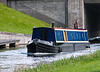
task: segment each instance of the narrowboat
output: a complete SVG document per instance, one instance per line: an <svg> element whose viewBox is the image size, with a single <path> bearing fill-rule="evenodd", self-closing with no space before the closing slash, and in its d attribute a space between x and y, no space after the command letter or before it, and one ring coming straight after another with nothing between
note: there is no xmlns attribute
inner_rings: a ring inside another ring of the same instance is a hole
<svg viewBox="0 0 100 72"><path fill-rule="evenodd" d="M88 34L86 29L76 29L60 28L53 28L43 27L39 27L37 28L33 28L33 32L31 41L28 42L27 47L27 52L30 53L56 53L65 52L69 52L73 51L80 50L87 48L91 47L90 46L90 44L88 40Z"/></svg>
<svg viewBox="0 0 100 72"><path fill-rule="evenodd" d="M92 43L100 43L100 36L96 37L94 37L89 39L89 42Z"/></svg>

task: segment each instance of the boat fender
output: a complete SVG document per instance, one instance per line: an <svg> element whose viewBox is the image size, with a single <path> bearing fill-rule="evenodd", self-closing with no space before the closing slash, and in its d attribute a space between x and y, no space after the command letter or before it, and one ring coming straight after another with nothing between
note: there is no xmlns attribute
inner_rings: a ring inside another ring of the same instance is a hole
<svg viewBox="0 0 100 72"><path fill-rule="evenodd" d="M87 45L86 48L90 48L91 47Z"/></svg>
<svg viewBox="0 0 100 72"><path fill-rule="evenodd" d="M37 43L38 39L36 39L32 42L36 45L37 45Z"/></svg>
<svg viewBox="0 0 100 72"><path fill-rule="evenodd" d="M60 46L59 49L59 53L62 52L62 48Z"/></svg>
<svg viewBox="0 0 100 72"><path fill-rule="evenodd" d="M29 40L27 44L29 44L33 43L33 40L30 41Z"/></svg>
<svg viewBox="0 0 100 72"><path fill-rule="evenodd" d="M28 43L30 42L29 40Z"/></svg>

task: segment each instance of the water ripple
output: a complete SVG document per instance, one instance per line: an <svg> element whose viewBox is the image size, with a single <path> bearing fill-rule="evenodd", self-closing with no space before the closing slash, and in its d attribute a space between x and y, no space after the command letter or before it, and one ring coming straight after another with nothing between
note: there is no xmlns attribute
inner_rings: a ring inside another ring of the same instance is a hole
<svg viewBox="0 0 100 72"><path fill-rule="evenodd" d="M85 55L95 52L96 50L100 50L100 44L91 44L90 48L91 46L91 49L87 49L73 52L64 52L54 55L56 56L44 57L27 57L27 54L23 54L23 53L27 53L27 48L23 48L15 50L6 51L4 52L0 52L0 64L1 72L13 72L13 70L17 67L23 66L27 66L32 68L37 66L39 63L44 62L48 63L58 60L66 58L66 59L71 57L72 55L76 57L76 56Z"/></svg>

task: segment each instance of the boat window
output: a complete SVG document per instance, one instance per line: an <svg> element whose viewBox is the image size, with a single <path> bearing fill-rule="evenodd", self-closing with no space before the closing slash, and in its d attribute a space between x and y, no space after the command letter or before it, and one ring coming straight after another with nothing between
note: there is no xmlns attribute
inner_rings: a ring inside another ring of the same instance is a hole
<svg viewBox="0 0 100 72"><path fill-rule="evenodd" d="M77 40L79 38L77 33Z"/></svg>
<svg viewBox="0 0 100 72"><path fill-rule="evenodd" d="M84 35L82 33L82 38L84 38Z"/></svg>
<svg viewBox="0 0 100 72"><path fill-rule="evenodd" d="M43 40L43 30L40 30L40 39Z"/></svg>
<svg viewBox="0 0 100 72"><path fill-rule="evenodd" d="M71 34L71 38L73 38L72 32Z"/></svg>
<svg viewBox="0 0 100 72"><path fill-rule="evenodd" d="M47 40L47 30L45 30L45 40Z"/></svg>
<svg viewBox="0 0 100 72"><path fill-rule="evenodd" d="M59 39L60 37L60 33L58 33Z"/></svg>

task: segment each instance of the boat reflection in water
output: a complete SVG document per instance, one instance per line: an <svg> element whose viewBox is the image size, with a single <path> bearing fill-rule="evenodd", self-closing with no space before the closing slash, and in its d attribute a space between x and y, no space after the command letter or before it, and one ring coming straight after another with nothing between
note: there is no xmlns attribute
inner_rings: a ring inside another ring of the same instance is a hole
<svg viewBox="0 0 100 72"><path fill-rule="evenodd" d="M90 42L89 44L87 30L85 29L74 29L58 28L50 28L44 27L40 27L38 28L33 28L32 40L30 41L29 42L27 46L27 51L29 54L30 56L30 53L56 53L65 52L69 52L79 50L86 49L84 48L90 47Z"/></svg>

